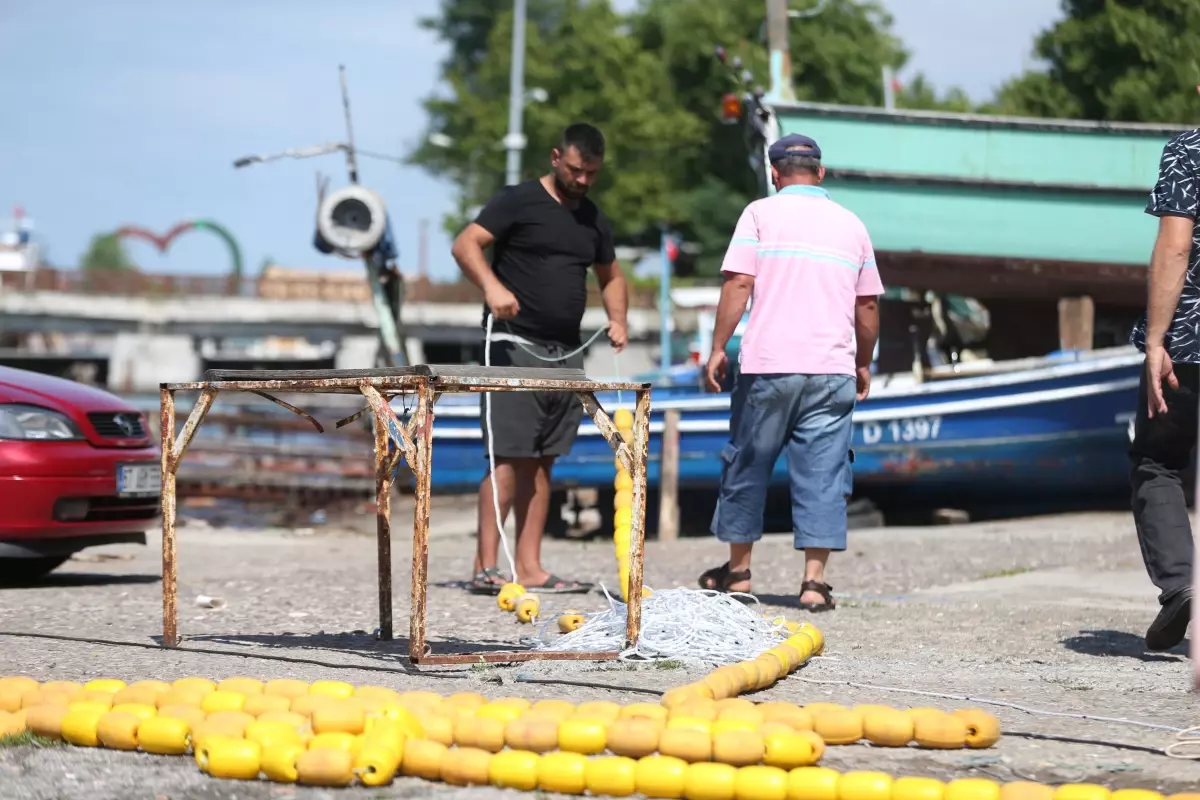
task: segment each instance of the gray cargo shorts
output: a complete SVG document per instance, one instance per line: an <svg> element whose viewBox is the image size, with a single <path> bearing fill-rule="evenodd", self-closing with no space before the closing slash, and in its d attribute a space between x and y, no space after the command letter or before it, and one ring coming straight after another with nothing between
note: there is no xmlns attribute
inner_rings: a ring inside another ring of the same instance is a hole
<svg viewBox="0 0 1200 800"><path fill-rule="evenodd" d="M574 393L538 391L491 392L494 455L499 459L558 457L569 453L575 441L583 412L582 405ZM527 368L583 368L584 353L577 353L562 361L547 362L535 358L512 341L493 341L491 345L491 366ZM569 351L567 347L526 343L525 347L546 358L563 356ZM487 458L487 426L483 394L480 400L480 420L484 446L484 458Z"/></svg>

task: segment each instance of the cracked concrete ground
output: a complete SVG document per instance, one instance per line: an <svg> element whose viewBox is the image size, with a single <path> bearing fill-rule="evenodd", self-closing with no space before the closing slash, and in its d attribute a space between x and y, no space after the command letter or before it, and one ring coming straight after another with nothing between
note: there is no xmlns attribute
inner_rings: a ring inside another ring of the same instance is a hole
<svg viewBox="0 0 1200 800"><path fill-rule="evenodd" d="M841 600L839 610L813 618L828 638L827 653L755 699L953 708L982 704L999 717L1008 735L993 750L938 752L856 746L830 748L824 763L839 769L879 769L895 775L1082 781L1171 792L1187 790L1200 780L1200 763L1165 758L1159 751L1172 741L1172 732L1123 723L1031 714L1007 707L945 698L923 692L982 698L1068 714L1123 718L1181 729L1200 722L1185 645L1165 655L1145 653L1141 636L1156 611L1155 592L1143 572L1130 518L1122 514L1081 514L956 526L852 531L849 552L834 557L829 578ZM227 530L192 524L179 531L181 650L161 650L160 552L155 535L149 547L113 547L89 552L35 585L0 590L0 674L27 674L40 680L113 676L134 679L204 676L323 677L409 689L631 702L700 677L699 669L558 662L475 668L414 668L406 661L406 641L376 642L375 539L355 533ZM0 748L0 795L4 798L204 798L500 796L494 788L457 789L404 778L383 789L332 792L282 785L214 781L200 774L192 761L97 750ZM471 596L457 587L472 565L474 517L469 503L448 498L435 504L430 558L429 627L435 647L512 645L529 632L495 610L492 598ZM700 571L723 561L721 546L706 536L647 545L646 581L651 587L693 586ZM756 552L754 584L762 602L793 618L801 561L788 536L771 536ZM615 581L610 542L551 541L546 545L546 567L574 579ZM407 634L409 552L403 504L397 503L394 548L397 636ZM546 605L600 609L602 598L551 599ZM221 609L197 608L193 600L202 593L225 599Z"/></svg>

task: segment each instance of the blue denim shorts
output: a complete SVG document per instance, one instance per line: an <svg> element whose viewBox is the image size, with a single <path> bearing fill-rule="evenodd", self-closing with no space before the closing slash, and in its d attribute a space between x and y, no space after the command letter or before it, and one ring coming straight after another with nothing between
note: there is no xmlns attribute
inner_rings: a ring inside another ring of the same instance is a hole
<svg viewBox="0 0 1200 800"><path fill-rule="evenodd" d="M852 416L856 395L856 379L847 375L786 375L739 374L732 396L731 439L721 453L723 463L719 495L711 530L722 543L747 543L759 540L763 533L765 500L772 473L780 454L786 455L790 485L795 549L822 548L845 551L847 539L846 501L852 490Z"/></svg>

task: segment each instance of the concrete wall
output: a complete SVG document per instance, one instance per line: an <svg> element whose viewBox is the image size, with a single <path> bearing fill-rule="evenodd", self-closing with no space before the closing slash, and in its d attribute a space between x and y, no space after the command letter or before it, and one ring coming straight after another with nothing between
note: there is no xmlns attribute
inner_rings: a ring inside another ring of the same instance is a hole
<svg viewBox="0 0 1200 800"><path fill-rule="evenodd" d="M197 381L202 378L203 363L191 337L179 335L128 333L117 333L112 340L107 386L108 390L123 394L157 392L160 383ZM657 342L632 342L615 363L612 349L603 343L591 347L585 359L585 370L589 376L599 379L620 377L627 380L636 374L656 369L658 353ZM336 369L366 369L374 366L379 341L373 336L347 336L341 340L334 364ZM423 343L419 340L410 338L408 351L412 363L423 363Z"/></svg>
<svg viewBox="0 0 1200 800"><path fill-rule="evenodd" d="M118 333L113 336L108 375L108 390L124 394L133 393L155 392L162 382L184 382L198 380L201 375L201 360L191 337L182 335Z"/></svg>
<svg viewBox="0 0 1200 800"><path fill-rule="evenodd" d="M375 363L375 357L379 348L379 341L377 336L346 336L341 341L335 359L335 369L365 369L373 367Z"/></svg>
<svg viewBox="0 0 1200 800"><path fill-rule="evenodd" d="M0 292L0 313L4 330L17 333L69 331L85 331L94 333L137 332L186 334L203 337L242 336L304 336L312 341L339 340L345 336L372 334L379 327L374 309L370 304L329 301L304 301L208 296L154 298L135 296L93 296L63 292ZM403 306L403 324L408 330L433 329L478 330L482 322L478 304L446 304L414 303ZM628 330L633 338L657 336L660 318L657 309L633 308L628 311ZM606 315L602 307L588 307L580 327L587 332L606 324ZM675 321L680 330L694 324L694 315L684 310Z"/></svg>

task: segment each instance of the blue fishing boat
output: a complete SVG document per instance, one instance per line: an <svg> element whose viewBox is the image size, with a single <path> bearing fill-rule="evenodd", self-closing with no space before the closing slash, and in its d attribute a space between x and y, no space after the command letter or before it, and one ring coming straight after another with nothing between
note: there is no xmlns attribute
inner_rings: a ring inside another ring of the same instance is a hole
<svg viewBox="0 0 1200 800"><path fill-rule="evenodd" d="M854 413L854 493L872 497L935 495L996 497L1126 493L1128 485L1126 456L1142 358L1134 349L1126 347L1001 362L969 362L920 374L876 375L870 396ZM722 470L719 454L729 438L730 395L705 393L694 384L653 389L649 482L658 483L664 412L672 408L680 411L680 483L682 487L714 488ZM460 396L443 398L436 407L432 482L435 493L476 488L486 469L486 450L479 423L480 399ZM593 424L584 418L574 450L556 463L554 482L563 487L610 487L614 472L613 454ZM609 413L619 407L632 408L633 397L599 396ZM786 484L786 462L780 459L772 480Z"/></svg>

